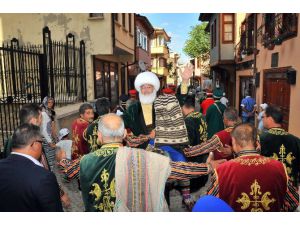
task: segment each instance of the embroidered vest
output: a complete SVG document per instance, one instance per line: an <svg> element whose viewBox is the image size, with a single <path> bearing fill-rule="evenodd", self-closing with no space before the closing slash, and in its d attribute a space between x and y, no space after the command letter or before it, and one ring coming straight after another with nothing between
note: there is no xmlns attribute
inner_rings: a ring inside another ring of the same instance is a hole
<svg viewBox="0 0 300 225"><path fill-rule="evenodd" d="M259 212L266 211L280 211L281 207L282 207L287 187L287 178L283 164L275 160L254 154L255 155L244 155L220 165L217 170L217 174L219 182L219 197L229 204L235 211Z"/></svg>
<svg viewBox="0 0 300 225"><path fill-rule="evenodd" d="M271 157L284 163L287 169L287 172L292 181L295 186L297 186L299 182L298 182L300 159L300 141L299 139L280 128L271 128L268 132L264 133L260 136L261 146L261 154L268 157Z"/></svg>

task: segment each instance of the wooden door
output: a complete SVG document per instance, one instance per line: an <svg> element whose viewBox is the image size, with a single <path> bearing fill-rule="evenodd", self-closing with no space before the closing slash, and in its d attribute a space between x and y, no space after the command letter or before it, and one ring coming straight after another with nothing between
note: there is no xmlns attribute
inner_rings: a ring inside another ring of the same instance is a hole
<svg viewBox="0 0 300 225"><path fill-rule="evenodd" d="M281 108L283 115L283 128L288 131L289 119L290 96L290 84L288 84L285 72L275 72L271 73L265 73L264 79L263 94L263 102L268 104L277 106Z"/></svg>

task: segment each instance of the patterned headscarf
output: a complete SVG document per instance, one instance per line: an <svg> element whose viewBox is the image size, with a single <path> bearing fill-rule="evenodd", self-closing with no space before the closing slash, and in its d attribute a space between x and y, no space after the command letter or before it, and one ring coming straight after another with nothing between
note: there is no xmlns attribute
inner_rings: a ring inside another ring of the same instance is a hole
<svg viewBox="0 0 300 225"><path fill-rule="evenodd" d="M51 119L52 120L54 120L55 113L54 109L55 103L55 101L53 97L51 97L46 96L43 100L41 106L43 109ZM48 102L49 100L53 100L54 104L53 103L53 107L52 109L48 108Z"/></svg>
<svg viewBox="0 0 300 225"><path fill-rule="evenodd" d="M161 95L156 99L154 103L155 113L155 122L156 126L155 131L155 146L170 145L183 145L189 143L187 131L182 112L178 101L176 97L172 95Z"/></svg>

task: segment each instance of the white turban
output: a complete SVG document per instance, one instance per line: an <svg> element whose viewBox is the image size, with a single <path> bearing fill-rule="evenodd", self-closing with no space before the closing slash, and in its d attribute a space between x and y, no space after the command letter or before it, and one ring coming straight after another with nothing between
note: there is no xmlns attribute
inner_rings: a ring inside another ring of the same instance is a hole
<svg viewBox="0 0 300 225"><path fill-rule="evenodd" d="M135 89L139 92L141 91L140 87L145 84L148 84L153 85L156 92L158 91L160 87L160 83L158 78L154 73L147 71L145 72L139 73L136 78L134 84L135 85Z"/></svg>

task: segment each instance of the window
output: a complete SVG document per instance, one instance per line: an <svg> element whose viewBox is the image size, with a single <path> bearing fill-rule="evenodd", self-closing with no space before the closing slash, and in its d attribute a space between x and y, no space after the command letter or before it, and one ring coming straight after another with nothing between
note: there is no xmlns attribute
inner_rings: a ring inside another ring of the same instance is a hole
<svg viewBox="0 0 300 225"><path fill-rule="evenodd" d="M136 43L138 47L140 44L140 31L137 27L137 29L136 36L137 34L136 38L137 42Z"/></svg>
<svg viewBox="0 0 300 225"><path fill-rule="evenodd" d="M197 59L197 67L199 70L201 65L199 64L201 64L201 60L199 56Z"/></svg>
<svg viewBox="0 0 300 225"><path fill-rule="evenodd" d="M151 47L155 47L155 40L157 39L152 39L151 42Z"/></svg>
<svg viewBox="0 0 300 225"><path fill-rule="evenodd" d="M130 13L128 14L129 18L128 16L129 28L129 33L133 32L132 31L132 25L131 27L132 23L131 25L132 21L132 14Z"/></svg>
<svg viewBox="0 0 300 225"><path fill-rule="evenodd" d="M223 30L222 28L223 33L222 38L223 36L223 43L233 43L234 39L234 14L222 14L222 21Z"/></svg>
<svg viewBox="0 0 300 225"><path fill-rule="evenodd" d="M140 30L138 28L137 33L137 46L140 47L146 51L148 51L148 39L147 35Z"/></svg>
<svg viewBox="0 0 300 225"><path fill-rule="evenodd" d="M96 18L103 19L104 17L104 13L89 13L89 17L92 18Z"/></svg>
<svg viewBox="0 0 300 225"><path fill-rule="evenodd" d="M166 59L164 58L159 58L159 67L166 67Z"/></svg>
<svg viewBox="0 0 300 225"><path fill-rule="evenodd" d="M158 36L158 40L159 46L164 46L165 44L164 37L162 36Z"/></svg>
<svg viewBox="0 0 300 225"><path fill-rule="evenodd" d="M268 37L270 38L274 36L275 34L275 13L268 13L266 14L265 15L265 32L268 39Z"/></svg>
<svg viewBox="0 0 300 225"><path fill-rule="evenodd" d="M114 16L114 20L117 21L118 21L119 17L118 19L118 13L114 13L113 16Z"/></svg>
<svg viewBox="0 0 300 225"><path fill-rule="evenodd" d="M126 27L126 14L124 13L122 13L122 25L125 29Z"/></svg>
<svg viewBox="0 0 300 225"><path fill-rule="evenodd" d="M254 46L254 14L252 14L252 15L248 17L247 24L247 49L252 50Z"/></svg>
<svg viewBox="0 0 300 225"><path fill-rule="evenodd" d="M104 61L97 59L96 58L94 62L95 64L95 97L97 98L104 97L108 97L110 100L113 106L117 104L118 104L118 95L119 91L118 84L119 77L118 76L118 64L113 62Z"/></svg>

